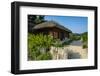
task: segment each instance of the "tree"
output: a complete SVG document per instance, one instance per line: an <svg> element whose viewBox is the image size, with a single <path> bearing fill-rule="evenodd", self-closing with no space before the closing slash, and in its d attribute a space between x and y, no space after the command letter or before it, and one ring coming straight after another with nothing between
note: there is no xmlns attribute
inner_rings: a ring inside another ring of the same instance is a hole
<svg viewBox="0 0 100 76"><path fill-rule="evenodd" d="M31 32L34 30L32 28L36 25L45 21L44 18L44 16L40 15L28 15L28 32L32 33Z"/></svg>
<svg viewBox="0 0 100 76"><path fill-rule="evenodd" d="M37 24L43 22L44 22L44 16L36 16L35 23Z"/></svg>
<svg viewBox="0 0 100 76"><path fill-rule="evenodd" d="M28 23L38 24L45 21L44 18L44 16L40 15L28 15Z"/></svg>

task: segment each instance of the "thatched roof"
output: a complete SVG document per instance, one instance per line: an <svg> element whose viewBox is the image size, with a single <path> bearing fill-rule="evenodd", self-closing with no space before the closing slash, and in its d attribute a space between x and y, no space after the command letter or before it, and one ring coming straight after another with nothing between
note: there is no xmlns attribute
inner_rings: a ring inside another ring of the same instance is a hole
<svg viewBox="0 0 100 76"><path fill-rule="evenodd" d="M33 29L40 29L45 28L56 27L60 29L64 30L68 32L72 32L72 31L65 27L53 21L48 21L44 22L34 26Z"/></svg>

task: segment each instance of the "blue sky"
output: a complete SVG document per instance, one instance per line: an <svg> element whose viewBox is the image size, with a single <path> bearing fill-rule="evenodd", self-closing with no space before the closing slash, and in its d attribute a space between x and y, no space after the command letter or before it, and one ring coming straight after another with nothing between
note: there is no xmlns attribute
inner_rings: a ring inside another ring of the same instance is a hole
<svg viewBox="0 0 100 76"><path fill-rule="evenodd" d="M45 16L45 20L52 21L50 20L55 21L64 26L67 28L68 28L74 33L80 33L87 32L88 27L87 29L88 25L87 27L88 23L88 17L84 17L74 16Z"/></svg>

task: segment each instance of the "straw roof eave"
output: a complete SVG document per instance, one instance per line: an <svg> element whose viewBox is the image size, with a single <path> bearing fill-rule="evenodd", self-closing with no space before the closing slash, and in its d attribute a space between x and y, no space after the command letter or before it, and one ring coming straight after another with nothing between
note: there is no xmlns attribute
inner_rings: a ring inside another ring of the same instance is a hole
<svg viewBox="0 0 100 76"><path fill-rule="evenodd" d="M34 30L46 28L56 27L60 29L64 30L68 32L72 32L72 31L65 27L53 21L46 21L48 22L44 22L34 26L32 29Z"/></svg>

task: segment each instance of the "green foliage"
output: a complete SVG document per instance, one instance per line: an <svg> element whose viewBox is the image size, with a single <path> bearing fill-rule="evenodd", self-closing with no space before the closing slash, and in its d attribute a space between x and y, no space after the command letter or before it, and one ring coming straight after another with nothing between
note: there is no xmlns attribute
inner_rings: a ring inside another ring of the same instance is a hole
<svg viewBox="0 0 100 76"><path fill-rule="evenodd" d="M40 15L29 15L28 18L28 23L38 24L45 21L44 18L44 16Z"/></svg>
<svg viewBox="0 0 100 76"><path fill-rule="evenodd" d="M87 32L86 32L82 34L82 40L83 42L87 42L88 40L88 36Z"/></svg>
<svg viewBox="0 0 100 76"><path fill-rule="evenodd" d="M68 40L64 42L63 43L62 45L68 45L74 40Z"/></svg>
<svg viewBox="0 0 100 76"><path fill-rule="evenodd" d="M31 33L33 32L33 29L32 28L36 25L46 21L47 20L45 20L43 15L28 15L28 32Z"/></svg>
<svg viewBox="0 0 100 76"><path fill-rule="evenodd" d="M81 36L83 44L83 48L88 48L88 33L86 32L81 35Z"/></svg>
<svg viewBox="0 0 100 76"><path fill-rule="evenodd" d="M44 21L44 16L36 16L36 19L33 21L37 24L40 23Z"/></svg>
<svg viewBox="0 0 100 76"><path fill-rule="evenodd" d="M88 48L87 44L83 44L83 48Z"/></svg>
<svg viewBox="0 0 100 76"><path fill-rule="evenodd" d="M70 33L70 39L73 40L80 40L81 38L81 36L77 34L72 33L71 35Z"/></svg>
<svg viewBox="0 0 100 76"><path fill-rule="evenodd" d="M53 46L58 47L62 47L62 42L58 39L54 39L53 44Z"/></svg>
<svg viewBox="0 0 100 76"><path fill-rule="evenodd" d="M47 53L41 54L37 57L37 60L48 60L52 59L52 57L50 53L48 51Z"/></svg>
<svg viewBox="0 0 100 76"><path fill-rule="evenodd" d="M46 52L41 51L41 48L45 48L46 49L50 48L50 47L53 43L53 38L52 37L48 35L38 34L37 35L31 34L29 32L28 37L28 54L29 60L36 60L47 59L51 59L51 57L50 53L47 52L47 50L43 50Z"/></svg>

